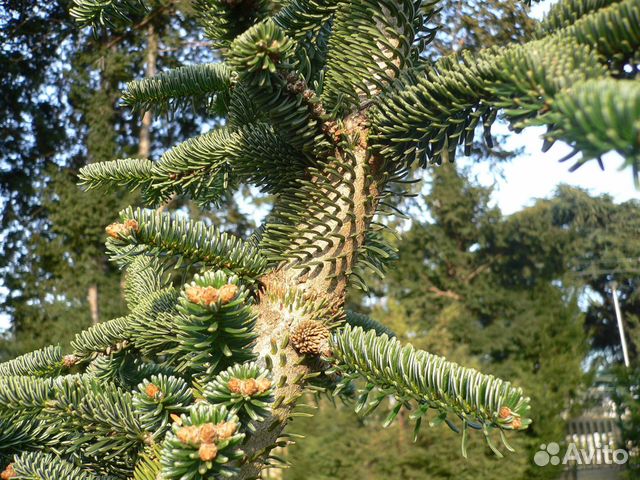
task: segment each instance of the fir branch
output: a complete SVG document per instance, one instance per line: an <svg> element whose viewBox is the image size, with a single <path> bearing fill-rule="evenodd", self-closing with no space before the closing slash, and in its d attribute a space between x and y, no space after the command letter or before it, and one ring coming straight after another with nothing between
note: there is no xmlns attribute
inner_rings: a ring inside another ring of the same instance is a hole
<svg viewBox="0 0 640 480"><path fill-rule="evenodd" d="M366 235L364 244L360 247L352 273L354 281L354 285L360 288L365 292L370 291L365 279L373 277L384 278L389 264L398 258L396 248L386 241L381 231L369 230Z"/></svg>
<svg viewBox="0 0 640 480"><path fill-rule="evenodd" d="M291 187L295 180L305 175L305 168L311 163L308 158L292 149L290 145L267 124L255 124L234 128L221 127L186 141L165 152L156 164L147 160L131 159L91 164L81 169L80 176L82 183L90 188L101 188L117 186L126 186L130 188L141 188L145 202L152 205L166 201L176 195L187 195L204 204L218 201L229 190L235 178L262 187L264 191L275 193L285 188Z"/></svg>
<svg viewBox="0 0 640 480"><path fill-rule="evenodd" d="M323 147L322 142L317 146L314 138L321 133L319 121L311 115L311 107L303 95L304 88L296 93L293 84L301 80L293 70L295 61L294 56L294 43L271 19L254 26L235 39L231 46L228 58L228 62L238 73L241 80L247 84L247 91L252 94L252 99L268 117L278 133L284 136L294 146L308 153ZM290 83L292 92L287 88Z"/></svg>
<svg viewBox="0 0 640 480"><path fill-rule="evenodd" d="M348 2L340 2L333 25L333 33L329 41L325 81L322 97L322 102L327 110L334 114L343 114L352 108L360 106L364 101L376 95L397 77L409 62L409 57L413 42L421 25L419 8L426 10L428 15L433 14L437 2L417 2L405 0L399 2L391 0L379 1L363 0Z"/></svg>
<svg viewBox="0 0 640 480"><path fill-rule="evenodd" d="M484 50L476 59L466 55L445 58L413 80L408 78L413 84L403 89L397 87L382 97L372 112L373 133L370 137L381 153L390 159L390 169L398 169L404 166L399 159L440 162L443 158L453 161L458 144L464 145L466 154L470 151L476 126L482 120L485 130L485 137L491 146L489 129L496 117L498 109L502 109L517 129L524 128L529 120L545 114L554 96L560 91L581 80L603 77L607 74L595 55L588 47L566 38L561 40L556 36L509 48Z"/></svg>
<svg viewBox="0 0 640 480"><path fill-rule="evenodd" d="M175 317L174 335L179 343L175 350L178 356L178 368L182 371L186 371L202 380L209 380L219 372L236 363L243 363L253 359L250 347L256 338L253 330L255 315L251 310L252 301L246 288L236 276L229 276L223 270L195 276L192 282L186 285L180 296L177 310L181 315Z"/></svg>
<svg viewBox="0 0 640 480"><path fill-rule="evenodd" d="M236 462L243 456L239 448L245 434L239 433L239 422L238 417L230 413L222 406L200 403L191 409L189 415L182 415L180 423L174 423L172 430L167 436L161 452L162 478L166 480L180 480L188 478L198 472L199 478L232 478L237 472Z"/></svg>
<svg viewBox="0 0 640 480"><path fill-rule="evenodd" d="M145 356L153 356L159 354L169 354L178 344L174 334L175 324L175 318L178 313L176 307L179 291L170 287L151 294L143 298L130 315L131 321L131 338L135 347ZM169 364L173 363L174 357L169 355L164 363Z"/></svg>
<svg viewBox="0 0 640 480"><path fill-rule="evenodd" d="M179 261L185 260L217 268L224 268L250 278L256 278L266 270L266 262L256 250L236 236L219 232L217 228L200 221L196 222L183 218L178 218L166 213L159 214L151 210L135 209L129 208L121 212L122 226L128 221L135 221L136 228L129 231L128 235L114 233L115 238L110 239L113 245L117 247L115 255L121 257L126 256L149 255L161 258L174 258ZM121 247L128 247L124 254Z"/></svg>
<svg viewBox="0 0 640 480"><path fill-rule="evenodd" d="M484 51L475 59L465 56L445 59L419 75L409 76L404 88L396 86L383 96L372 113L373 132L372 141L380 143L380 152L392 160L392 168L399 168L398 159L429 159L439 163L441 158L454 159L457 144L463 144L468 153L472 144L475 128L481 118L485 127L485 138L490 139L488 129L495 118L497 109L502 109L517 130L531 124L552 124L551 117L547 116L556 94L583 80L607 77L607 72L592 48L609 60L612 73L618 73L621 67L640 46L640 6L633 0L625 0L587 15L553 35L520 46ZM606 153L600 149L598 156ZM597 150L597 143L590 150Z"/></svg>
<svg viewBox="0 0 640 480"><path fill-rule="evenodd" d="M220 373L210 382L206 385L203 394L204 398L214 404L221 404L228 408L231 413L238 414L243 424L252 427L251 421L258 422L263 421L265 417L270 411L270 405L273 401L273 385L267 370L261 368L254 362L246 364L237 364Z"/></svg>
<svg viewBox="0 0 640 480"><path fill-rule="evenodd" d="M48 346L48 347L25 354L14 359L0 364L0 376L9 376L26 375L38 377L51 377L60 374L64 367L64 361L61 346Z"/></svg>
<svg viewBox="0 0 640 480"><path fill-rule="evenodd" d="M543 20L539 26L539 35L552 33L573 24L579 19L588 14L617 2L621 0L560 0L552 5Z"/></svg>
<svg viewBox="0 0 640 480"><path fill-rule="evenodd" d="M0 415L0 457L7 455L12 455L17 452L28 449L41 448L46 444L47 437L44 436L46 429L41 422L35 419L25 419L19 414L10 415Z"/></svg>
<svg viewBox="0 0 640 480"><path fill-rule="evenodd" d="M150 183L153 170L153 163L147 159L131 158L129 159L121 159L112 161L91 163L81 168L78 175L80 185L84 186L88 189L120 187L124 187L134 189L141 188Z"/></svg>
<svg viewBox="0 0 640 480"><path fill-rule="evenodd" d="M600 53L601 57L610 67L614 74L619 74L627 60L634 57L640 47L640 5L637 0L623 0L584 16L564 31L559 31L557 35L558 41L567 36L575 38L578 43L589 46Z"/></svg>
<svg viewBox="0 0 640 480"><path fill-rule="evenodd" d="M270 2L266 0L196 0L194 6L199 18L200 23L204 28L207 37L212 40L213 44L219 48L224 49L229 46L232 41L255 23L265 18L270 12Z"/></svg>
<svg viewBox="0 0 640 480"><path fill-rule="evenodd" d="M139 371L136 364L139 361L134 352L125 348L121 348L109 354L98 354L89 364L83 373L86 378L92 378L100 382L111 384L123 389L128 390L140 381Z"/></svg>
<svg viewBox="0 0 640 480"><path fill-rule="evenodd" d="M188 408L193 402L193 395L189 386L182 378L160 374L152 376L139 384L133 396L133 403L136 414L140 420L141 425L146 431L151 432L156 440L161 440L170 426L170 415L178 415L187 412Z"/></svg>
<svg viewBox="0 0 640 480"><path fill-rule="evenodd" d="M232 82L232 70L223 62L182 67L164 72L156 76L128 83L127 87L122 96L123 105L132 109L142 111L153 111L159 113L173 112L190 103L204 103L209 109L217 98L228 98Z"/></svg>
<svg viewBox="0 0 640 480"><path fill-rule="evenodd" d="M5 377L0 377L0 418L15 414L19 415L21 419L30 419L38 415L44 407L47 401L51 397L54 380L34 377L18 376L9 376Z"/></svg>
<svg viewBox="0 0 640 480"><path fill-rule="evenodd" d="M371 384L360 403L364 406L370 390L375 386L381 389L384 394L368 406L375 408L385 396L391 394L396 396L401 404L411 400L418 402L423 416L430 407L445 416L451 414L463 420L466 425L475 425L479 428L494 428L519 430L527 427L531 420L525 417L529 409L529 399L523 396L522 391L508 383L489 375L484 375L475 370L462 367L445 359L414 348L409 344L404 346L397 340L386 335L378 336L375 330L365 331L360 327L346 326L334 334L331 345L338 371L347 375L358 375L363 377Z"/></svg>
<svg viewBox="0 0 640 480"><path fill-rule="evenodd" d="M131 334L130 319L127 317L121 317L105 322L99 323L77 334L71 344L74 354L78 360L83 361L89 360L101 353L110 354L118 351L127 345Z"/></svg>
<svg viewBox="0 0 640 480"><path fill-rule="evenodd" d="M139 303L143 301L144 297L168 287L170 282L170 277L163 267L162 263L159 259L147 256L140 256L135 258L127 267L124 280L124 295L126 302L130 309L135 309Z"/></svg>
<svg viewBox="0 0 640 480"><path fill-rule="evenodd" d="M490 81L485 81L484 90L494 97L490 100L492 107L501 109L510 120L515 129L519 130L529 124L528 120L532 118L536 119L544 116L557 93L573 86L578 82L592 78L601 78L606 76L606 70L600 63L597 57L588 46L571 39L565 39L561 44L558 37L552 37L547 39L531 42L522 47L517 47L500 57L496 65L497 69L489 75Z"/></svg>
<svg viewBox="0 0 640 480"><path fill-rule="evenodd" d="M84 465L104 469L116 475L131 475L138 455L144 445L146 437L133 411L131 394L107 382L100 382L90 377L73 376L61 379L56 385L54 391L43 412L42 421L55 423L58 431L67 435L66 439L59 443L58 450L70 454L81 454L85 457Z"/></svg>
<svg viewBox="0 0 640 480"><path fill-rule="evenodd" d="M622 80L604 79L577 83L572 89L564 91L555 97L549 119L556 126L546 136L546 140L551 143L560 138L574 148L573 154L582 153L581 157L573 167L575 169L590 159L598 158L606 151L617 151L624 159L626 165L631 167L637 180L640 170L640 83L632 80Z"/></svg>
<svg viewBox="0 0 640 480"><path fill-rule="evenodd" d="M278 193L295 185L297 180L307 175L307 168L313 163L307 156L299 154L289 145L288 141L266 124L256 124L251 126L238 129L235 133L234 142L229 145L229 152L233 172L241 181L253 184L270 193Z"/></svg>
<svg viewBox="0 0 640 480"><path fill-rule="evenodd" d="M232 134L228 129L220 128L187 140L175 146L163 154L159 162L154 165L153 178L145 194L152 201L165 201L175 194L185 194L198 199L202 203L217 201L229 187L230 175L230 161L226 150Z"/></svg>
<svg viewBox="0 0 640 480"><path fill-rule="evenodd" d="M148 6L144 0L73 0L73 5L70 10L70 13L81 26L106 27L116 30L131 23L135 17L141 16L148 12Z"/></svg>
<svg viewBox="0 0 640 480"><path fill-rule="evenodd" d="M229 182L235 177L243 181L263 187L265 191L275 193L291 185L296 178L301 178L308 163L305 157L293 151L286 141L271 128L264 124L255 124L234 129L220 128L181 144L164 154L161 160L154 168L154 177L147 196L165 198L174 193L187 193L200 201L217 200L229 187Z"/></svg>
<svg viewBox="0 0 640 480"><path fill-rule="evenodd" d="M160 477L161 466L160 461L160 455L161 447L157 444L145 450L145 453L141 455L134 471L133 480L158 480Z"/></svg>
<svg viewBox="0 0 640 480"><path fill-rule="evenodd" d="M16 475L16 479L25 480L102 480L106 477L100 477L83 470L54 454L38 452L25 452L15 458L14 468Z"/></svg>
<svg viewBox="0 0 640 480"><path fill-rule="evenodd" d="M341 2L337 0L312 0L308 1L298 0L291 0L273 17L273 21L291 37L297 39L311 34L312 36L318 33L322 27L331 19Z"/></svg>
<svg viewBox="0 0 640 480"><path fill-rule="evenodd" d="M251 124L262 122L266 120L267 116L261 111L253 100L248 87L241 82L239 82L232 91L229 102L228 111L228 116L229 126L233 128L241 128Z"/></svg>

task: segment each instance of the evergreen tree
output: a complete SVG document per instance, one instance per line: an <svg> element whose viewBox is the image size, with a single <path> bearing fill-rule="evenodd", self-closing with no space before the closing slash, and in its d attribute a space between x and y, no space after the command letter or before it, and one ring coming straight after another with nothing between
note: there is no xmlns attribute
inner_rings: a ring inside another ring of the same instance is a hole
<svg viewBox="0 0 640 480"><path fill-rule="evenodd" d="M620 308L631 360L638 359L640 344L640 246L637 240L640 229L640 201L632 200L616 205L611 197L606 196L593 198L582 191L563 187L554 199L548 202L541 202L541 206L550 212L551 224L574 232L575 240L573 247L575 253L568 266L578 282L588 286L592 298L587 313L587 325L592 333L594 351L605 356L613 355L614 359L622 359L620 339L612 297L612 285L616 285Z"/></svg>
<svg viewBox="0 0 640 480"><path fill-rule="evenodd" d="M1 7L5 47L0 56L6 95L1 101L5 114L2 121L4 137L10 140L0 154L2 163L7 165L1 185L5 198L13 200L3 203L2 224L6 233L2 247L2 283L8 292L3 297L1 312L10 318L11 326L0 346L0 358L4 359L51 343L67 343L77 331L102 319L108 319L125 313L120 290L121 275L117 267L109 263L103 247L104 227L113 217L113 213L134 201L135 197L118 192L88 192L78 201L77 171L87 163L105 161L124 155L151 155L137 146L139 137L149 138L148 148L155 152L195 132L195 115L183 116L177 126L157 126L151 134L149 124L141 126L127 111L118 107L120 88L123 82L148 69L151 46L155 45L152 68L174 67L193 55L191 38L175 31L192 26L192 21L178 10L179 4L159 5L140 17L138 25L153 26L155 41L150 43L147 28L119 28L97 35L79 31L68 11L70 4L65 0L27 5L23 2L8 2ZM171 50L171 55L163 54L160 49Z"/></svg>
<svg viewBox="0 0 640 480"><path fill-rule="evenodd" d="M53 346L0 365L3 453L16 455L4 475L31 478L253 478L278 460L270 452L292 438L282 430L299 412L298 400L306 389L322 386L348 395L349 381L366 378L356 409L369 412L390 395L396 398L388 422L413 405L413 421L434 417L460 431L463 452L471 430L478 430L497 451L492 433L507 441L505 432L525 430L529 425L529 399L512 384L402 343L371 320L345 314L343 304L349 279L364 282L370 270L379 270L387 253L374 217L388 183L402 180L410 164L453 160L458 144L470 149L475 128L482 119L486 137L499 110L519 129L532 124L548 124L548 142L561 138L583 153L579 164L615 149L625 156L625 163L637 171L639 155L637 118L640 90L634 79L640 37L638 0L607 4L570 0L541 25L537 39L503 48L448 56L434 64L421 61L419 54L437 7L434 2L239 2L204 0L196 3L205 29L226 62L185 67L129 84L122 98L133 109L172 112L192 102L227 114L225 126L175 146L157 162L137 158L87 165L79 176L88 187L121 186L140 189L144 200L154 207L181 193L211 203L238 181L254 184L277 196L276 206L263 227L246 242L201 223L152 210L126 208L107 230L109 255L126 270L125 294L130 313L77 334L68 357ZM135 17L148 5L138 1L77 0L71 12L83 24L111 26Z"/></svg>
<svg viewBox="0 0 640 480"><path fill-rule="evenodd" d="M621 444L630 454L626 472L624 477L630 480L637 479L640 474L640 460L637 455L640 450L640 366L636 360L629 368L618 365L610 369L613 375L614 383L611 390L612 398L616 403L622 440Z"/></svg>
<svg viewBox="0 0 640 480"><path fill-rule="evenodd" d="M0 220L3 233L0 260L3 275L2 284L11 294L3 295L3 314L18 318L36 317L39 312L31 306L45 296L38 286L44 278L42 272L50 267L52 261L49 255L36 256L41 253L35 243L40 236L46 236L46 216L38 197L42 183L42 174L57 161L57 151L71 151L74 139L70 138L65 127L69 114L65 104L58 95L50 95L51 91L62 89L65 83L64 72L57 64L58 58L66 56L66 44L75 40L78 29L70 22L65 22L69 2L45 2L37 11L27 10L25 2L11 0L0 5L0 59L2 96L0 96L0 137L2 138L0 188L2 194Z"/></svg>

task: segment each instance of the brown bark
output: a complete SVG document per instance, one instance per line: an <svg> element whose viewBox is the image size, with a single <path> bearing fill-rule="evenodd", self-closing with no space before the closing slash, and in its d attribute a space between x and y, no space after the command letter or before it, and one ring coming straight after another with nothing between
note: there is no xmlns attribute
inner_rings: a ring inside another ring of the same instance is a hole
<svg viewBox="0 0 640 480"><path fill-rule="evenodd" d="M88 289L87 298L89 305L91 317L92 324L94 325L100 322L99 307L98 298L99 300L98 292L98 288L97 284L91 284Z"/></svg>
<svg viewBox="0 0 640 480"><path fill-rule="evenodd" d="M435 294L436 296L441 297L449 298L453 300L459 301L463 300L463 297L459 294L450 290L442 290L434 286L433 286L429 288L429 291Z"/></svg>
<svg viewBox="0 0 640 480"><path fill-rule="evenodd" d="M147 25L147 53L145 77L149 78L155 76L157 72L158 42L158 35L152 22ZM143 117L139 135L139 145L138 156L142 158L149 158L151 150L151 126L153 118L151 112L145 112Z"/></svg>

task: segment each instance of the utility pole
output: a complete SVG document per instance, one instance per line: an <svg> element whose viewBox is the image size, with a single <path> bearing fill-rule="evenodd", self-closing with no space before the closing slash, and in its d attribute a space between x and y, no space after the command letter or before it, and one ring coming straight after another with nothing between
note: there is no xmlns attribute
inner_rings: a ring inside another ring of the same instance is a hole
<svg viewBox="0 0 640 480"><path fill-rule="evenodd" d="M623 355L625 366L629 367L630 363L629 358L623 323L618 299L617 286L616 282L612 282L611 287L612 294L615 312L620 336Z"/></svg>

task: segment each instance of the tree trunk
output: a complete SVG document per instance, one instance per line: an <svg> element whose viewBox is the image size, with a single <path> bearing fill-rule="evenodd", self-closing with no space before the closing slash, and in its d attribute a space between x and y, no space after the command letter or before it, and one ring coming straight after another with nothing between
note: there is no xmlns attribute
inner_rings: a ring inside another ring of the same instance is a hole
<svg viewBox="0 0 640 480"><path fill-rule="evenodd" d="M264 287L255 310L257 317L255 329L257 340L254 349L258 362L265 366L267 357L271 357L271 372L276 386L274 407L271 416L256 426L256 431L251 433L243 448L247 457L238 476L239 480L257 478L265 465L269 465L268 459L271 447L286 444L286 438L281 437L282 432L294 415L294 408L310 378L325 365L316 357L306 357L298 353L288 340L293 326L309 317L311 310L297 305L285 307L287 294L294 291L303 296L305 307L312 303L322 307L327 318L342 316L348 278L356 259L358 249L363 246L366 230L375 211L381 185L376 157L368 155L366 141L367 133L360 116L355 116L345 121L345 127L356 137L364 140L350 152L337 147L335 154L338 164L326 167L330 173L313 180L333 201L331 219L326 222L332 236L341 237L341 241L321 250L309 249L311 256L307 261L315 266L301 275L300 265L295 261L285 263L277 270L260 279ZM309 232L309 225L299 225L300 229ZM307 245L299 245L300 249L305 250ZM310 233L309 243L314 241Z"/></svg>
<svg viewBox="0 0 640 480"><path fill-rule="evenodd" d="M149 78L155 76L157 72L158 42L158 35L152 22L147 25L147 56L145 77ZM139 134L139 145L138 156L142 158L149 158L151 151L151 135L152 113L148 111L144 113Z"/></svg>
<svg viewBox="0 0 640 480"><path fill-rule="evenodd" d="M155 76L157 72L157 66L158 48L159 40L158 35L152 22L147 25L147 53L145 77L147 78ZM139 140L138 157L143 158L149 158L151 153L151 127L153 118L151 111L146 111L143 115L142 121L139 133ZM124 299L125 275L121 275L120 288L121 294Z"/></svg>
<svg viewBox="0 0 640 480"><path fill-rule="evenodd" d="M89 304L92 324L94 325L100 322L99 310L98 297L98 288L97 284L91 284L88 289L87 299Z"/></svg>

